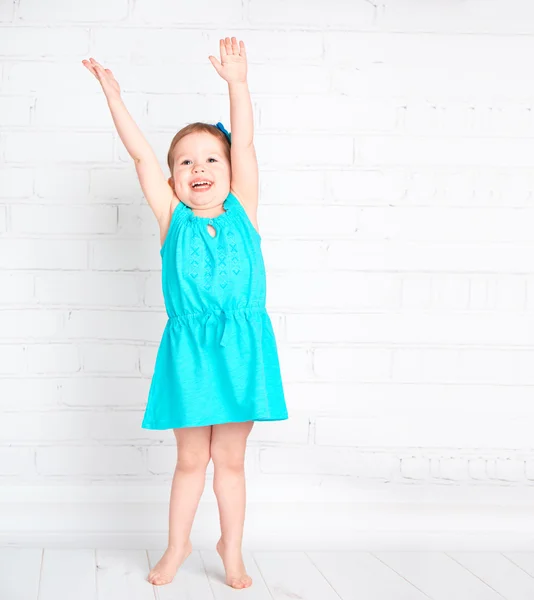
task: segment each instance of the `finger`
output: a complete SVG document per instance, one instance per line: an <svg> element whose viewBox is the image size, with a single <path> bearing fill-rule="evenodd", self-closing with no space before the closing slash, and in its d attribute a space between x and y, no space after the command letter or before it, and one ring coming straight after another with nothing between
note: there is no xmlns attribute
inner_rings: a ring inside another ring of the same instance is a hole
<svg viewBox="0 0 534 600"><path fill-rule="evenodd" d="M215 57L210 55L209 58L210 61L218 73L219 73L221 68L222 68L221 64Z"/></svg>
<svg viewBox="0 0 534 600"><path fill-rule="evenodd" d="M225 40L226 50L227 54L232 54L232 47L230 38L227 37Z"/></svg>
<svg viewBox="0 0 534 600"><path fill-rule="evenodd" d="M232 51L234 55L238 55L239 53L239 47L237 41L235 37L232 37L231 39L232 47Z"/></svg>
<svg viewBox="0 0 534 600"><path fill-rule="evenodd" d="M91 67L95 73L98 71L98 66L99 66L97 62L92 58L89 59Z"/></svg>
<svg viewBox="0 0 534 600"><path fill-rule="evenodd" d="M82 62L87 69L98 79L98 77L95 71L93 66L87 61L82 61Z"/></svg>
<svg viewBox="0 0 534 600"><path fill-rule="evenodd" d="M245 46L243 41L240 41L240 46L239 53L241 56L246 58L246 51Z"/></svg>
<svg viewBox="0 0 534 600"><path fill-rule="evenodd" d="M225 44L223 39L220 39L220 48L221 60L226 57L226 49Z"/></svg>
<svg viewBox="0 0 534 600"><path fill-rule="evenodd" d="M99 69L103 71L105 71L104 67L99 63L96 60L92 59L91 59L94 65Z"/></svg>

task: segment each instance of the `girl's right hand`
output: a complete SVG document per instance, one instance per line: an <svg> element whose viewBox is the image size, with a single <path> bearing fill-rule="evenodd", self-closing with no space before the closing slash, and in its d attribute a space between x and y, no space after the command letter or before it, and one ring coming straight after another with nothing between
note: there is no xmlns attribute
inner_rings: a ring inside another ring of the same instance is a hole
<svg viewBox="0 0 534 600"><path fill-rule="evenodd" d="M105 94L108 99L120 97L120 86L112 74L111 70L103 68L99 63L92 58L88 60L83 60L82 63L97 79L100 83Z"/></svg>

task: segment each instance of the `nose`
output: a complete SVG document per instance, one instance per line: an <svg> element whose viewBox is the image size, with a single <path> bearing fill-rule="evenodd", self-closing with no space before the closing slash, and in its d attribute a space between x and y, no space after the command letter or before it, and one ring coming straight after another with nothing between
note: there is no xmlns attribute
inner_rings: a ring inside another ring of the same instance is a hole
<svg viewBox="0 0 534 600"><path fill-rule="evenodd" d="M193 169L194 172L197 172L200 168L203 172L204 168L202 165L201 165L196 165Z"/></svg>

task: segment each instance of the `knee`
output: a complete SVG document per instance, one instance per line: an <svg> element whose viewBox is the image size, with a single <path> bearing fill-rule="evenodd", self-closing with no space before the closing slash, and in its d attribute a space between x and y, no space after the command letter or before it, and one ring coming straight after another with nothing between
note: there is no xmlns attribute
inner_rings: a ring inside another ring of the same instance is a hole
<svg viewBox="0 0 534 600"><path fill-rule="evenodd" d="M213 460L214 468L222 468L238 472L242 471L244 468L244 454L240 452L218 447L212 445L210 452L212 460Z"/></svg>
<svg viewBox="0 0 534 600"><path fill-rule="evenodd" d="M190 473L201 472L205 472L210 460L210 454L209 450L197 451L178 451L177 467L180 471Z"/></svg>

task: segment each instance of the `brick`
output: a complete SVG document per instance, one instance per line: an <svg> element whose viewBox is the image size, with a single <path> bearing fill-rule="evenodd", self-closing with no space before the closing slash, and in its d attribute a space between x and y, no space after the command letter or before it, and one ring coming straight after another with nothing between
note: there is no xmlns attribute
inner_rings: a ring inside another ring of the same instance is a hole
<svg viewBox="0 0 534 600"><path fill-rule="evenodd" d="M109 407L144 408L148 394L150 383L149 379L137 376L129 377L97 376L92 375L83 378L79 376L58 380L59 397L61 405L72 407Z"/></svg>
<svg viewBox="0 0 534 600"><path fill-rule="evenodd" d="M60 399L60 391L61 385L57 379L49 378L46 374L42 377L28 377L25 366L25 361L20 361L20 370L12 377L0 377L0 405L1 409L20 410L22 405L24 410L33 409L42 409L46 407L58 406ZM25 354L25 347L21 348L17 346L15 353ZM9 352L9 346L6 346L6 352Z"/></svg>
<svg viewBox="0 0 534 600"><path fill-rule="evenodd" d="M526 483L526 462L522 456L513 456L507 457L497 458L488 462L488 474L490 479L508 482L519 483Z"/></svg>
<svg viewBox="0 0 534 600"><path fill-rule="evenodd" d="M0 272L0 305L32 303L34 300L34 279L33 275L29 274L13 272Z"/></svg>
<svg viewBox="0 0 534 600"><path fill-rule="evenodd" d="M320 136L307 134L309 135L261 135L256 136L255 145L260 166L279 167L290 161L297 167L310 166L314 167L330 165L352 165L353 153L353 141L349 136L341 135L328 135Z"/></svg>
<svg viewBox="0 0 534 600"><path fill-rule="evenodd" d="M35 472L34 461L34 456L35 452L32 448L22 447L0 447L0 476L26 476L31 475Z"/></svg>
<svg viewBox="0 0 534 600"><path fill-rule="evenodd" d="M162 63L147 65L136 65L118 64L116 68L110 67L115 75L123 93L178 94L223 94L227 97L227 86L216 74L210 62L207 59L205 64L195 64L190 62L172 67L175 72L174 76L169 76L170 65ZM181 119L187 119L186 115L182 114ZM179 123L178 117L175 126Z"/></svg>
<svg viewBox="0 0 534 600"><path fill-rule="evenodd" d="M149 276L145 282L144 295L144 304L149 307L164 307L164 301L163 296L161 274L157 273Z"/></svg>
<svg viewBox="0 0 534 600"><path fill-rule="evenodd" d="M159 341L166 321L166 315L160 312L140 311L123 311L119 310L109 311L95 311L78 309L70 311L63 330L62 334L70 339L94 339L120 341Z"/></svg>
<svg viewBox="0 0 534 600"><path fill-rule="evenodd" d="M415 381L439 383L503 384L531 384L533 379L527 363L532 359L532 352L527 350L510 350L486 348L478 349L440 349L428 348L426 349L396 349L394 352L392 378L396 381Z"/></svg>
<svg viewBox="0 0 534 600"><path fill-rule="evenodd" d="M14 19L14 14L15 2L11 1L7 1L9 2L4 2L0 3L0 22L10 22Z"/></svg>
<svg viewBox="0 0 534 600"><path fill-rule="evenodd" d="M135 306L140 304L140 294L142 281L137 274L127 274L84 271L78 272L58 272L48 271L35 277L36 296L41 304L60 304L109 307L114 306Z"/></svg>
<svg viewBox="0 0 534 600"><path fill-rule="evenodd" d="M34 57L64 57L67 52L71 57L78 56L85 56L89 49L89 31L82 29L45 27L47 28L31 27L20 27L11 26L0 28L0 55L25 58ZM21 3L24 5L25 0Z"/></svg>
<svg viewBox="0 0 534 600"><path fill-rule="evenodd" d="M409 457L402 457L400 460L400 474L403 478L411 480L421 480L423 481L428 479L430 474L430 461L424 457L413 456Z"/></svg>
<svg viewBox="0 0 534 600"><path fill-rule="evenodd" d="M79 94L102 95L100 85L92 75L80 61L67 60L63 62L57 59L49 62L42 60L27 60L6 65L3 80L0 87L1 92L27 94L28 92L49 93L60 96L62 93L71 94L74 89Z"/></svg>
<svg viewBox="0 0 534 600"><path fill-rule="evenodd" d="M48 374L77 373L81 368L80 351L78 347L72 344L61 344L55 343L46 345L34 344L28 345L27 349L28 371L34 374Z"/></svg>
<svg viewBox="0 0 534 600"><path fill-rule="evenodd" d="M133 162L132 161L120 168L114 168L104 167L91 169L87 175L90 176L90 184L89 191L91 201L116 204L146 203L140 186Z"/></svg>
<svg viewBox="0 0 534 600"><path fill-rule="evenodd" d="M307 305L309 309L320 308L333 310L338 309L354 310L367 309L393 309L399 306L401 282L397 275L380 275L368 273L348 273L343 271L333 272L315 270L301 273L287 272L282 273L274 272L269 277L269 298L272 305L277 306L291 307L297 310L299 306ZM355 288L359 293L354 294Z"/></svg>
<svg viewBox="0 0 534 600"><path fill-rule="evenodd" d="M260 230L263 236L262 247L264 261L268 277L272 276L273 271L293 271L301 270L304 272L324 268L327 261L327 250L328 244L319 240L291 240L288 236L278 239L268 239L269 233L264 228L263 221L260 221ZM270 227L275 235L274 222L272 218Z"/></svg>
<svg viewBox="0 0 534 600"><path fill-rule="evenodd" d="M530 444L528 420L508 417L504 414L500 417L492 415L482 417L478 415L466 415L464 419L460 420L453 416L429 414L420 414L416 420L411 417L350 419L318 417L316 421L316 444L341 447L347 446L370 447L378 448L411 447L499 448L528 448Z"/></svg>
<svg viewBox="0 0 534 600"><path fill-rule="evenodd" d="M15 345L5 343L4 341L7 337L2 336L2 342L0 345L0 375L14 375L21 372L25 372L27 363L26 351L26 347L19 344Z"/></svg>
<svg viewBox="0 0 534 600"><path fill-rule="evenodd" d="M51 23L56 22L71 22L78 23L82 22L109 23L126 20L128 12L128 0L115 0L111 6L104 0L96 0L90 3L74 4L66 0L49 0L45 5L37 0L21 0L17 15L19 20L26 23L37 22Z"/></svg>
<svg viewBox="0 0 534 600"><path fill-rule="evenodd" d="M315 348L313 355L314 375L320 379L334 381L380 381L387 380L389 376L391 359L391 351L384 349L366 348L368 349L334 348Z"/></svg>
<svg viewBox="0 0 534 600"><path fill-rule="evenodd" d="M245 41L248 57L255 62L266 62L279 61L286 64L294 61L319 62L323 59L323 32L301 31L294 30L288 31L277 31L273 29L263 30L258 28L250 38ZM218 44L219 37L214 34L208 39Z"/></svg>
<svg viewBox="0 0 534 600"><path fill-rule="evenodd" d="M390 478L394 471L398 469L398 461L391 457L368 453L363 453L352 449L309 446L301 448L260 448L260 466L262 473L303 475L308 474L318 474L334 476L338 475L345 476L352 475L367 479L381 479Z"/></svg>
<svg viewBox="0 0 534 600"><path fill-rule="evenodd" d="M61 325L62 315L60 311L36 309L37 308L28 309L6 308L0 311L0 330L3 340L14 339L41 339L45 338L50 339L57 335Z"/></svg>
<svg viewBox="0 0 534 600"><path fill-rule="evenodd" d="M20 132L5 134L6 160L10 162L54 162L58 161L75 162L108 162L112 159L113 139L111 134L101 133L75 133L57 132L53 133Z"/></svg>
<svg viewBox="0 0 534 600"><path fill-rule="evenodd" d="M87 267L88 243L80 240L48 240L26 239L0 239L0 268L19 269L83 269Z"/></svg>
<svg viewBox="0 0 534 600"><path fill-rule="evenodd" d="M27 198L31 196L33 192L33 186L34 174L33 169L16 167L0 168L0 197L5 198Z"/></svg>
<svg viewBox="0 0 534 600"><path fill-rule="evenodd" d="M325 95L308 97L303 96L293 99L289 103L287 98L272 98L260 99L258 103L261 114L261 123L262 129L282 129L288 131L306 131L312 130L331 133L337 132L344 133L352 131L358 132L381 131L395 131L397 124L397 114L400 110L393 102L357 100L337 95ZM322 115L319 119L310 124L310 114Z"/></svg>
<svg viewBox="0 0 534 600"><path fill-rule="evenodd" d="M432 305L432 295L433 291L432 284L432 277L424 274L421 275L417 274L412 275L406 274L402 279L401 286L402 290L401 305L403 309L429 309Z"/></svg>
<svg viewBox="0 0 534 600"><path fill-rule="evenodd" d="M255 422L254 426L249 436L248 441L256 443L264 443L268 442L284 444L307 444L309 432L309 418L304 414L294 411L287 420L277 421L278 422L262 421Z"/></svg>
<svg viewBox="0 0 534 600"><path fill-rule="evenodd" d="M482 300L481 293L477 295L473 294L474 289L478 289L471 280L471 295L472 301L470 305L471 308L497 310L522 311L528 307L527 301L528 287L528 280L521 276L504 276L485 277L485 282L481 281L482 277L478 277L480 289L482 283L485 283L485 302Z"/></svg>
<svg viewBox="0 0 534 600"><path fill-rule="evenodd" d="M360 66L336 64L331 71L332 92L360 97L363 93L368 98L400 97L407 100L424 99L436 101L450 100L483 103L489 98L499 101L515 100L528 101L529 97L528 87L522 74L525 70L525 65L509 62L508 69L489 63L477 67L468 65L457 68L453 65L441 68L429 66L408 64L393 64L377 59L373 63ZM364 55L372 57L374 55L366 51ZM352 49L350 57L355 53Z"/></svg>
<svg viewBox="0 0 534 600"><path fill-rule="evenodd" d="M470 476L469 471L469 463L467 459L460 456L455 457L440 457L438 461L438 471L437 476L439 479L443 479L451 481L460 481L464 482L469 480Z"/></svg>
<svg viewBox="0 0 534 600"><path fill-rule="evenodd" d="M58 446L56 447L41 447L36 450L36 468L39 475L51 476L56 475L76 477L91 475L98 476L139 475L145 473L145 461L141 448L109 446L103 447L81 446Z"/></svg>
<svg viewBox="0 0 534 600"><path fill-rule="evenodd" d="M482 458L473 458L469 460L469 474L472 479L482 481L488 480L487 461Z"/></svg>
<svg viewBox="0 0 534 600"><path fill-rule="evenodd" d="M149 236L159 238L160 232L159 226L152 210L148 204L141 205L120 205L118 208L118 231L119 235L128 236Z"/></svg>
<svg viewBox="0 0 534 600"><path fill-rule="evenodd" d="M152 377L154 369L158 348L157 346L144 346L139 348L140 362L140 370L142 375L148 377Z"/></svg>
<svg viewBox="0 0 534 600"><path fill-rule="evenodd" d="M19 233L26 233L47 235L52 234L109 234L117 232L117 208L112 206L88 206L26 205L20 204L11 208L11 226L13 231Z"/></svg>
<svg viewBox="0 0 534 600"><path fill-rule="evenodd" d="M36 411L5 412L0 423L0 437L6 442L12 441L23 442L74 442L78 444L88 444L96 441L123 442L127 441L143 445L164 439L170 442L169 431L153 431L141 429L143 410L127 411L66 410Z"/></svg>
<svg viewBox="0 0 534 600"><path fill-rule="evenodd" d="M31 118L31 114L34 104L34 100L32 97L24 96L12 96L8 97L0 97L0 113L2 116L2 127L24 127L30 125Z"/></svg>
<svg viewBox="0 0 534 600"><path fill-rule="evenodd" d="M65 164L61 165L50 165L45 168L40 167L35 170L35 193L39 200L54 203L68 200L68 202L85 203L89 197L89 173L86 166L82 167L74 167Z"/></svg>
<svg viewBox="0 0 534 600"><path fill-rule="evenodd" d="M161 258L159 253L160 245L159 240L151 238L146 240L111 240L107 241L103 240L93 241L90 244L90 266L92 270L131 271L148 271L161 269Z"/></svg>
<svg viewBox="0 0 534 600"><path fill-rule="evenodd" d="M469 301L470 283L468 277L464 277L453 275L432 276L432 301L431 299L432 308L438 310L466 310L469 306Z"/></svg>
<svg viewBox="0 0 534 600"><path fill-rule="evenodd" d="M275 0L267 5L259 0L251 0L249 11L250 23L264 25L297 25L301 27L318 27L322 29L326 27L368 28L372 26L375 15L375 8L371 3L363 2L354 3L341 0L334 0L325 11L324 5L304 2L306 0L297 0L288 4L280 0Z"/></svg>
<svg viewBox="0 0 534 600"><path fill-rule="evenodd" d="M300 381L314 379L313 364L313 353L305 348L292 347L277 340L277 348L282 376L284 380L291 381Z"/></svg>
<svg viewBox="0 0 534 600"><path fill-rule="evenodd" d="M249 86L251 93L255 97L261 94L272 94L282 90L285 94L299 95L304 94L325 94L331 90L329 69L322 64L316 65L299 65L297 69L292 65L283 65L259 64L253 69L248 77ZM309 97L312 102L314 97Z"/></svg>
<svg viewBox="0 0 534 600"><path fill-rule="evenodd" d="M0 206L0 233L6 232L7 228L7 208L2 206Z"/></svg>
<svg viewBox="0 0 534 600"><path fill-rule="evenodd" d="M394 204L401 204L405 202L405 188L408 183L406 174L400 169L395 167L387 168L363 168L351 167L350 170L331 169L328 173L328 192L333 203L355 205L364 204L381 205Z"/></svg>
<svg viewBox="0 0 534 600"><path fill-rule="evenodd" d="M512 0L505 3L476 0L467 4L463 3L448 3L440 4L438 11L433 4L421 4L416 0L385 0L380 3L380 8L377 13L377 26L382 30L401 31L405 32L414 31L431 31L437 33L449 32L460 33L475 33L486 34L490 33L509 34L532 33L534 29L532 22L532 5L526 0Z"/></svg>
<svg viewBox="0 0 534 600"><path fill-rule="evenodd" d="M41 128L105 129L115 132L113 120L105 97L102 93L73 95L73 94L63 94L59 96L55 93L40 94L36 101L35 116L35 124ZM145 122L145 106L146 102L144 98L135 94L121 94L128 111L139 126L143 126Z"/></svg>
<svg viewBox="0 0 534 600"><path fill-rule="evenodd" d="M181 128L182 123L177 124L177 119L183 118L183 115L189 115L188 122L200 121L214 124L219 121L229 124L228 111L228 99L222 95L191 93L177 95L148 95L147 121L149 128L169 128L177 131ZM169 147L173 136L170 135L168 141ZM255 120L258 120L257 112L255 112ZM162 158L166 159L166 153Z"/></svg>
<svg viewBox="0 0 534 600"><path fill-rule="evenodd" d="M422 207L401 207L389 208L381 207L373 208L369 207L360 210L354 220L358 227L358 239L372 239L378 230L382 236L397 240L447 242L496 242L500 241L517 242L530 240L529 222L531 209L527 208L512 211L502 207L489 209L488 207L442 207L438 208Z"/></svg>
<svg viewBox="0 0 534 600"><path fill-rule="evenodd" d="M243 8L240 0L229 0L223 4L210 4L208 13L205 6L193 4L178 5L171 0L138 0L135 5L134 11L132 16L134 21L149 24L178 24L182 26L188 23L228 23L239 24L243 17Z"/></svg>
<svg viewBox="0 0 534 600"><path fill-rule="evenodd" d="M84 344L81 348L83 371L89 373L95 373L130 374L138 372L138 365L139 361L137 347L123 344L108 344L96 343L94 344Z"/></svg>
<svg viewBox="0 0 534 600"><path fill-rule="evenodd" d="M259 211L260 219L266 206L271 205L300 205L306 207L312 204L323 204L326 193L325 182L326 174L318 171L296 171L281 167L275 171L266 171L262 174L260 182L260 200Z"/></svg>
<svg viewBox="0 0 534 600"><path fill-rule="evenodd" d="M477 272L500 273L504 272L521 274L528 271L530 246L526 243L514 242L507 244L495 244L489 241L476 243L445 241L381 241L377 240L353 241L334 239L328 243L327 261L324 263L328 269L353 269L356 263L360 269L382 271L415 271L472 273ZM296 247L301 251L296 255L297 259L309 249L310 243L304 241L291 243L283 241L283 247L292 250ZM286 251L288 268L292 266L291 253Z"/></svg>
<svg viewBox="0 0 534 600"><path fill-rule="evenodd" d="M529 154L533 149L533 143L530 139L470 138L465 137L449 138L440 138L438 144L438 139L430 137L393 137L375 135L359 138L356 145L356 157L357 164L366 165L406 165L418 163L425 165L465 165L476 166L484 164L489 164L502 167L515 164L525 166L533 164Z"/></svg>
<svg viewBox="0 0 534 600"><path fill-rule="evenodd" d="M170 177L170 173L166 164L166 157L173 137L176 132L173 127L173 130L165 133L154 132L149 130L145 131L145 137L157 157L160 157L160 165L164 174L167 178ZM133 164L133 161L122 142L118 138L117 143L117 159L123 163L129 163Z"/></svg>
<svg viewBox="0 0 534 600"><path fill-rule="evenodd" d="M209 53L207 49L206 32L201 30L174 29L169 27L161 28L146 27L118 28L96 28L93 34L92 51L94 55L100 57L99 62L104 65L108 60L117 61L126 61L137 64L176 64L176 62L205 62ZM183 55L168 50L174 47L178 36L183 47L188 47L188 52Z"/></svg>

